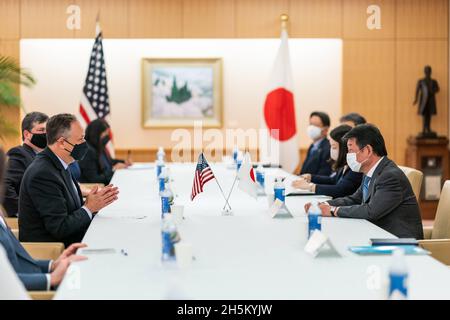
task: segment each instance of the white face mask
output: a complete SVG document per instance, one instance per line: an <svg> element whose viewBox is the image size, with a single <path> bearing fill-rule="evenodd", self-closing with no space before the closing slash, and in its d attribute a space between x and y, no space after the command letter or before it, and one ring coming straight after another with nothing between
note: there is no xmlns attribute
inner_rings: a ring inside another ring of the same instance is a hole
<svg viewBox="0 0 450 320"><path fill-rule="evenodd" d="M361 163L357 161L357 153L359 153L362 149L356 153L347 153L346 160L347 160L347 164L353 172L360 172L362 164L366 161L367 161L367 159L362 162Z"/></svg>
<svg viewBox="0 0 450 320"><path fill-rule="evenodd" d="M339 149L337 148L331 148L330 151L330 158L335 161L337 161L339 154Z"/></svg>
<svg viewBox="0 0 450 320"><path fill-rule="evenodd" d="M307 128L307 133L309 137L313 140L316 140L321 137L322 131L323 130L319 127L313 125L309 125Z"/></svg>

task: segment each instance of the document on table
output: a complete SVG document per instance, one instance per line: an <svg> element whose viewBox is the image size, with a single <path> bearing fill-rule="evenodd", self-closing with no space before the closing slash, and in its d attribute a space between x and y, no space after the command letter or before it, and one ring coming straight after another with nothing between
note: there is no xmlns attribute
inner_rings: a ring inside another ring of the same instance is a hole
<svg viewBox="0 0 450 320"><path fill-rule="evenodd" d="M131 170L139 170L148 169L152 169L155 167L152 164L148 163L135 163L133 164L126 169Z"/></svg>
<svg viewBox="0 0 450 320"><path fill-rule="evenodd" d="M312 191L303 189L298 189L293 187L292 184L295 181L299 179L299 177L295 175L287 175L284 181L285 187L286 188L285 191L287 196L298 195L313 195L314 193Z"/></svg>
<svg viewBox="0 0 450 320"><path fill-rule="evenodd" d="M80 252L81 250L80 254L84 255L95 254L115 254L116 252L117 251L113 248L100 248L94 249L94 248L92 249L81 249Z"/></svg>

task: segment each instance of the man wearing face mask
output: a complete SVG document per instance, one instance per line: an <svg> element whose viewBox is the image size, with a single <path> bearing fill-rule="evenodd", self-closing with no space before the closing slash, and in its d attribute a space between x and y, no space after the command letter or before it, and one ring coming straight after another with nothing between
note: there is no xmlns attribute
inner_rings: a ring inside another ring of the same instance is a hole
<svg viewBox="0 0 450 320"><path fill-rule="evenodd" d="M369 221L400 238L410 238L423 239L423 230L419 206L409 181L403 172L393 161L388 158L384 140L378 128L369 124L363 124L354 128L344 136L348 146L347 163L353 171L365 173L360 187L353 195L333 200L320 204L323 216L333 216L337 217L365 219ZM305 206L306 212L309 208L310 203Z"/></svg>
<svg viewBox="0 0 450 320"><path fill-rule="evenodd" d="M106 146L110 140L110 128L107 122L102 119L96 119L89 124L86 129L86 140L88 144L88 150L86 156L79 163L81 173L80 182L85 183L99 183L108 184L116 170L128 167L131 163L129 160L125 161L111 158L106 148Z"/></svg>
<svg viewBox="0 0 450 320"><path fill-rule="evenodd" d="M325 112L312 112L309 121L310 124L307 129L308 136L312 139L313 142L308 150L306 159L304 161L300 174L306 174L328 176L332 173L331 166L329 162L330 156L330 144L327 138L328 131L330 126L330 118Z"/></svg>
<svg viewBox="0 0 450 320"><path fill-rule="evenodd" d="M5 194L4 207L9 217L16 217L18 214L18 206L20 186L25 171L32 162L37 154L43 150L47 146L46 131L46 123L48 119L47 115L40 112L32 112L27 114L22 121L21 127L23 144L13 148L8 151L8 162L5 183L6 190Z"/></svg>
<svg viewBox="0 0 450 320"><path fill-rule="evenodd" d="M20 241L33 242L63 242L66 246L81 241L93 218L98 211L117 200L118 190L115 186L109 185L101 189L94 187L86 197L85 203L78 185L70 173L69 164L76 160L82 160L87 151L87 144L84 138L84 131L76 117L70 114L60 114L50 118L46 126L48 147L38 154L33 162L26 171L22 181L19 200L19 229Z"/></svg>

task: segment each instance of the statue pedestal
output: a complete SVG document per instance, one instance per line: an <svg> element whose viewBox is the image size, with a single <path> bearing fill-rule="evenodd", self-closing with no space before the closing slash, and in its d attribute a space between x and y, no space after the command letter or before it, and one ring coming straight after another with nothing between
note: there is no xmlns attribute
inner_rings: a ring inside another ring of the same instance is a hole
<svg viewBox="0 0 450 320"><path fill-rule="evenodd" d="M423 219L434 219L443 183L449 178L449 154L448 145L449 141L447 137L439 137L435 139L431 139L424 137L414 137L410 136L407 141L408 145L406 152L406 166L414 168L424 173L419 202Z"/></svg>
<svg viewBox="0 0 450 320"><path fill-rule="evenodd" d="M417 139L421 139L419 140L426 139L439 139L439 137L438 137L436 132L425 132L418 134L419 135L415 138Z"/></svg>

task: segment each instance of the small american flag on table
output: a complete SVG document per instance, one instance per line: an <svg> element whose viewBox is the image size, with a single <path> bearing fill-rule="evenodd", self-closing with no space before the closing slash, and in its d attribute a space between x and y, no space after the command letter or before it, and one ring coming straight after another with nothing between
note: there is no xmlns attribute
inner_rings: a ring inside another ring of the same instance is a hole
<svg viewBox="0 0 450 320"><path fill-rule="evenodd" d="M199 193L203 192L203 186L209 181L215 178L215 177L210 167L205 158L203 153L202 152L199 156L197 165L196 167L194 180L192 189L191 198L191 202Z"/></svg>

